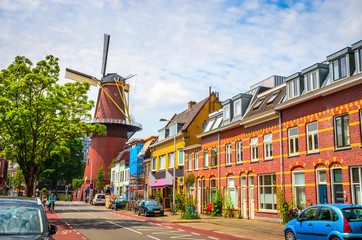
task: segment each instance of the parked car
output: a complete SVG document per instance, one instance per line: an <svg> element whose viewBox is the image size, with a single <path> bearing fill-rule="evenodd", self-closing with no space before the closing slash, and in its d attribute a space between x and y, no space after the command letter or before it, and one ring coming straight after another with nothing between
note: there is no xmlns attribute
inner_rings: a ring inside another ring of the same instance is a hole
<svg viewBox="0 0 362 240"><path fill-rule="evenodd" d="M362 239L362 206L349 204L323 204L312 206L306 209L295 219L288 222L284 230L285 239L289 240L300 239L334 240L353 239Z"/></svg>
<svg viewBox="0 0 362 240"><path fill-rule="evenodd" d="M146 217L152 215L158 215L162 216L164 215L164 211L162 207L157 201L153 199L148 199L150 200L143 200L139 203L138 208L138 215L144 214Z"/></svg>
<svg viewBox="0 0 362 240"><path fill-rule="evenodd" d="M121 208L125 208L126 207L127 201L125 198L116 198L111 204L111 209L119 210L117 209Z"/></svg>
<svg viewBox="0 0 362 240"><path fill-rule="evenodd" d="M57 227L53 224L48 224L46 215L45 210L40 199L38 198L28 198L0 197L0 239L29 239L36 240L47 239L51 240L53 235L57 232Z"/></svg>
<svg viewBox="0 0 362 240"><path fill-rule="evenodd" d="M92 200L92 204L95 205L105 205L105 194L96 194Z"/></svg>

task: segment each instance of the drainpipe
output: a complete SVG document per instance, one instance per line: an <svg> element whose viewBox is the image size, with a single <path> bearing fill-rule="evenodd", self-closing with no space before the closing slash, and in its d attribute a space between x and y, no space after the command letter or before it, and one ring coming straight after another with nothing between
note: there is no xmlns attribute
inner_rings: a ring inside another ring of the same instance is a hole
<svg viewBox="0 0 362 240"><path fill-rule="evenodd" d="M280 166L281 176L280 174L281 178L280 182L281 184L281 190L283 190L283 148L282 131L281 114L282 114L280 110L277 113L279 117L279 124L280 140Z"/></svg>
<svg viewBox="0 0 362 240"><path fill-rule="evenodd" d="M220 191L221 191L220 186L220 176L221 178L220 173L220 132L218 132L218 157L217 155L218 159L218 186Z"/></svg>

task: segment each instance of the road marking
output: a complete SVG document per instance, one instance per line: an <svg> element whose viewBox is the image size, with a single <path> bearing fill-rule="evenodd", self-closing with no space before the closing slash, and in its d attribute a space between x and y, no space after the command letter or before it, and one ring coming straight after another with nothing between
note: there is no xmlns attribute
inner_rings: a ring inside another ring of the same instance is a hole
<svg viewBox="0 0 362 240"><path fill-rule="evenodd" d="M198 235L199 236L201 234L191 232L191 234Z"/></svg>
<svg viewBox="0 0 362 240"><path fill-rule="evenodd" d="M132 231L139 234L143 234L143 233L127 227L120 225L116 223L114 223L110 221L106 221L108 220L105 221L116 226L126 229L130 231Z"/></svg>
<svg viewBox="0 0 362 240"><path fill-rule="evenodd" d="M218 238L210 237L211 236L207 237L211 239L220 240Z"/></svg>
<svg viewBox="0 0 362 240"><path fill-rule="evenodd" d="M161 239L148 235L146 236L156 240L160 240Z"/></svg>

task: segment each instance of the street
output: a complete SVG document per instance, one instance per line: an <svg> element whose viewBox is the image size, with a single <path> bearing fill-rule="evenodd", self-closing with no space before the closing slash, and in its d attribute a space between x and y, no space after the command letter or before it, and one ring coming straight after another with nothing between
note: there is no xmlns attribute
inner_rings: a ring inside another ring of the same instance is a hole
<svg viewBox="0 0 362 240"><path fill-rule="evenodd" d="M49 221L58 224L58 231L54 238L57 239L86 239L95 240L100 239L105 240L110 239L114 240L119 238L126 239L153 239L155 240L170 239L245 239L206 230L197 229L167 222L153 220L152 217L147 218L143 217L133 216L125 214L120 211L116 212L107 209L103 206L94 206L86 204L82 202L56 202L55 213L48 213Z"/></svg>

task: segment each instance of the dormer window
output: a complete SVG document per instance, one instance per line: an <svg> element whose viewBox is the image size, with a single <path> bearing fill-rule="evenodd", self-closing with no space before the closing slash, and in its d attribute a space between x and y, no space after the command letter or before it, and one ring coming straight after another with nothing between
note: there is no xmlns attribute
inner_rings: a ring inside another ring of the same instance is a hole
<svg viewBox="0 0 362 240"><path fill-rule="evenodd" d="M227 105L225 107L224 105L223 112L223 116L224 120L226 120L230 119L230 107L231 106Z"/></svg>
<svg viewBox="0 0 362 240"><path fill-rule="evenodd" d="M333 61L333 79L336 80L343 78L347 76L346 61L346 57L344 56L340 58Z"/></svg>
<svg viewBox="0 0 362 240"><path fill-rule="evenodd" d="M361 73L362 71L362 49L361 47L358 51L359 55L358 53L359 57L359 68Z"/></svg>
<svg viewBox="0 0 362 240"><path fill-rule="evenodd" d="M164 138L168 137L169 130L167 129L162 129L160 130L159 131L159 139L160 141L166 139Z"/></svg>
<svg viewBox="0 0 362 240"><path fill-rule="evenodd" d="M316 71L309 73L305 75L305 81L306 87L305 85L306 92L308 92L317 89L319 85L318 82L317 71Z"/></svg>
<svg viewBox="0 0 362 240"><path fill-rule="evenodd" d="M234 102L234 116L242 115L241 114L241 99L237 100Z"/></svg>
<svg viewBox="0 0 362 240"><path fill-rule="evenodd" d="M170 132L169 136L174 136L176 133L177 124L175 123L173 123L169 128L169 134Z"/></svg>
<svg viewBox="0 0 362 240"><path fill-rule="evenodd" d="M299 96L299 79L296 79L288 83L288 98L291 98Z"/></svg>

